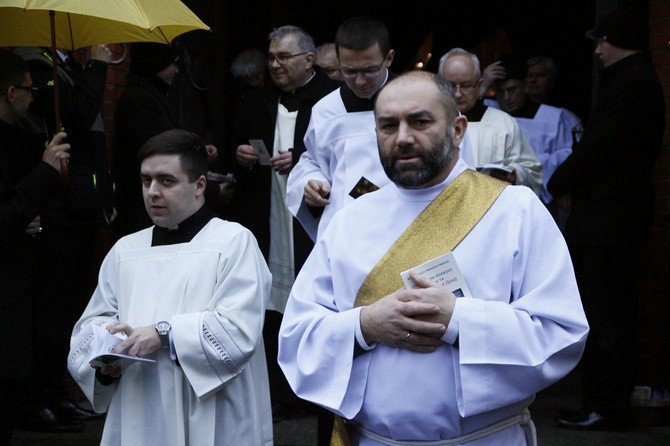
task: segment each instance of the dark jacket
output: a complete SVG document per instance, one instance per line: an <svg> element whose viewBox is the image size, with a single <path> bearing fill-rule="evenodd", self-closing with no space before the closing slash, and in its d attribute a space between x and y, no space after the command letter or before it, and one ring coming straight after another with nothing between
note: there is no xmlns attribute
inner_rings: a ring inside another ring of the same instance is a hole
<svg viewBox="0 0 670 446"><path fill-rule="evenodd" d="M97 60L89 60L84 68L77 62L69 59L65 62L59 61L59 95L60 123L68 135L67 142L71 145L69 163L69 180L67 185L52 203L48 211L41 216L44 228L89 225L104 225L111 216L114 203L113 181L108 164L103 122L100 112L103 103L108 64ZM47 142L51 140L55 130L53 71L50 51L37 47L19 47L15 51L27 61L34 86L39 87L39 93L30 107L28 119L23 122L31 124L25 128L33 135L33 143L38 151L43 150Z"/></svg>
<svg viewBox="0 0 670 446"><path fill-rule="evenodd" d="M229 219L240 222L253 232L266 259L268 258L270 241L270 205L272 174L271 166L262 166L257 163L250 169L243 168L232 159L228 164L235 167L234 173L238 181L235 194L229 206ZM249 139L262 139L271 154L274 144L274 133L281 90L273 84L255 91L251 91L236 111L233 140L230 156L234 157L235 149L241 144L249 144ZM297 163L300 156L305 150L303 139L309 123L312 108L316 102L343 84L331 79L316 66L315 75L307 84L296 91L295 95L300 97L301 101L297 116L292 149L293 167ZM297 220L293 218L296 274L314 245L309 237Z"/></svg>
<svg viewBox="0 0 670 446"><path fill-rule="evenodd" d="M151 137L176 127L177 123L173 104L169 96L169 86L157 77L144 78L132 73L128 75L128 83L118 102L115 114L115 143L113 172L116 182L116 196L118 216L115 226L115 231L117 238L147 227L153 224L147 213L143 202L138 155L140 147Z"/></svg>
<svg viewBox="0 0 670 446"><path fill-rule="evenodd" d="M565 232L566 240L572 245L595 246L643 246L648 240L654 216L654 192L652 180L652 173L661 146L665 117L665 108L662 89L648 52L640 52L625 58L600 71L598 100L584 129L583 136L573 149L573 153L557 169L546 186L555 198L565 194L571 194L572 206Z"/></svg>
<svg viewBox="0 0 670 446"><path fill-rule="evenodd" d="M24 136L20 130L0 120L0 355L7 359L0 364L0 379L10 379L26 375L31 359L32 306L35 289L35 279L33 245L33 238L24 232L27 225L43 212L59 191L59 173L47 164L41 161L29 171L21 159L26 150Z"/></svg>

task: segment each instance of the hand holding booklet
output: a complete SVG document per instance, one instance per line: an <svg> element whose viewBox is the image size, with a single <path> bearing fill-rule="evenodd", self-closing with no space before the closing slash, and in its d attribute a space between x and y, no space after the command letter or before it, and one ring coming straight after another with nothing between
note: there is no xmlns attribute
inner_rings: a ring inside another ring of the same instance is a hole
<svg viewBox="0 0 670 446"><path fill-rule="evenodd" d="M92 325L93 337L90 347L89 360L89 364L100 367L113 364L121 366L123 368L130 364L138 361L151 362L155 362L155 360L150 358L134 356L118 353L112 353L113 348L120 343L126 338L126 334L120 333L112 334L107 331L105 327L94 324Z"/></svg>
<svg viewBox="0 0 670 446"><path fill-rule="evenodd" d="M401 277L407 289L417 289L418 287L410 277L408 273L413 272L416 274L421 275L438 284L447 287L457 297L473 297L464 278L461 273L452 252L447 253L429 261L408 270L401 272Z"/></svg>

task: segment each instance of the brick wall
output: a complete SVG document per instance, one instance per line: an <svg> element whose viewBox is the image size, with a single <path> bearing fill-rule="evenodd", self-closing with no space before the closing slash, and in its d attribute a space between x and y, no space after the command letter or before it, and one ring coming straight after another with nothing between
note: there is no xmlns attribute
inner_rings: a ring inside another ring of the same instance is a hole
<svg viewBox="0 0 670 446"><path fill-rule="evenodd" d="M656 215L651 242L642 257L642 275L640 285L640 330L639 351L640 355L638 379L639 384L655 386L670 387L670 325L669 321L670 291L669 285L670 275L668 263L670 259L670 108L670 48L668 44L670 40L670 0L650 0L649 7L651 34L650 43L653 50L653 60L663 86L666 105L666 126L662 149L654 173L654 180L657 194Z"/></svg>

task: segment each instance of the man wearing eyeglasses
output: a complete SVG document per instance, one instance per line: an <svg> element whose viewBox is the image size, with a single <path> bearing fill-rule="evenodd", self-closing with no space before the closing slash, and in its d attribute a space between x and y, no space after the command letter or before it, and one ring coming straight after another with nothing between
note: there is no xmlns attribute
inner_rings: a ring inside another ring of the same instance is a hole
<svg viewBox="0 0 670 446"><path fill-rule="evenodd" d="M105 92L107 69L112 56L109 48L103 44L92 46L86 61L78 59L76 53L57 50L54 55L49 48L25 46L15 48L13 52L27 61L32 80L39 92L29 109L26 119L19 124L29 131L36 151L41 151L52 136L60 131L56 125L56 115L67 134L67 142L71 145L67 180L48 208L41 215L42 232L36 241L39 294L34 316L35 334L33 352L39 363L32 374L26 374L25 392L32 398L20 412L18 424L24 430L54 432L69 432L81 430L84 426L80 421L99 419L100 415L76 405L76 395L70 395L66 369L66 361L72 327L86 305L92 290L91 275L96 274L99 263L96 258L100 231L108 227L115 218L114 197L114 186L110 171L101 109ZM55 109L56 84L58 88L59 114ZM53 59L57 64L57 83L54 78Z"/></svg>
<svg viewBox="0 0 670 446"><path fill-rule="evenodd" d="M384 24L372 17L360 16L346 20L337 30L335 38L341 72L346 84L324 98L315 105L305 139L306 151L289 176L288 182L287 203L290 211L303 225L313 240L324 230L335 212L361 195L387 184L389 180L382 168L377 151L373 107L376 94L385 83L394 76L389 70L394 58L394 51L390 46L389 34Z"/></svg>
<svg viewBox="0 0 670 446"><path fill-rule="evenodd" d="M30 159L27 134L15 124L24 118L33 99L34 89L26 62L18 56L4 49L0 49L0 355L6 359L0 366L0 445L10 445L18 406L25 395L22 389L22 377L31 370L32 358L32 321L33 305L36 289L36 272L34 266L34 243L42 231L40 215L59 192L60 160L68 158L69 144L61 144L66 134L59 133L41 154L41 161ZM79 430L84 426L79 423L69 426Z"/></svg>
<svg viewBox="0 0 670 446"><path fill-rule="evenodd" d="M526 185L538 194L541 186L541 166L532 148L523 134L519 126L511 116L506 113L486 105L479 96L480 86L482 79L479 60L476 55L461 48L453 48L442 56L439 64L438 75L449 82L454 89L454 95L460 112L468 118L468 128L466 132L472 147L473 156L477 165L496 164L510 168L511 172L489 170L492 176L512 184Z"/></svg>
<svg viewBox="0 0 670 446"><path fill-rule="evenodd" d="M241 101L235 117L233 143L236 148L232 165L238 182L235 193L228 206L226 218L237 221L249 228L255 235L273 276L272 288L265 319L264 334L273 407L273 418L277 421L293 416L304 410L305 403L298 399L290 388L277 364L277 334L288 295L296 274L314 245L302 228L286 209L286 188L287 176L305 149L303 139L314 104L341 84L330 78L314 64L315 46L313 38L303 29L291 24L274 29L268 36L267 64L272 84L251 92ZM250 144L254 140L261 140L267 151L269 163L260 158L258 149Z"/></svg>

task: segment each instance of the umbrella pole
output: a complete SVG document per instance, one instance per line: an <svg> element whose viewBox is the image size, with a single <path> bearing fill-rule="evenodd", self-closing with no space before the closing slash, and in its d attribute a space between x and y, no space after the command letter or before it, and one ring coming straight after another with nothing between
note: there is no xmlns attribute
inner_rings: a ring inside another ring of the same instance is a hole
<svg viewBox="0 0 670 446"><path fill-rule="evenodd" d="M64 131L61 124L60 115L59 90L58 59L59 57L57 51L55 27L55 10L49 10L50 22L51 39L52 61L52 66L54 85L54 105L55 127L54 134ZM67 159L60 159L61 169L61 185L65 186L68 180L69 174L68 163Z"/></svg>

